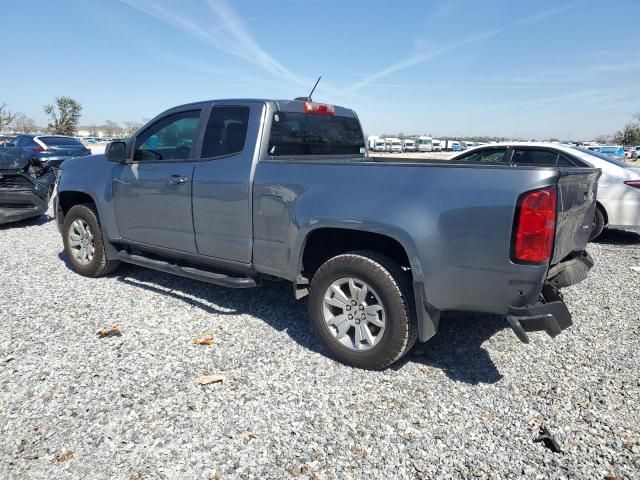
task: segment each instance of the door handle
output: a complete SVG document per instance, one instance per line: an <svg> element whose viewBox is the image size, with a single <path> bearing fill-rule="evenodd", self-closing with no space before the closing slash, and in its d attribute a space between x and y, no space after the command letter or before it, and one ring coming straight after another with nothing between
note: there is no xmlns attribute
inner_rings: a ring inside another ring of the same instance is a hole
<svg viewBox="0 0 640 480"><path fill-rule="evenodd" d="M189 179L189 178L178 175L171 175L168 180L167 183L171 185L177 185L185 183L190 180Z"/></svg>

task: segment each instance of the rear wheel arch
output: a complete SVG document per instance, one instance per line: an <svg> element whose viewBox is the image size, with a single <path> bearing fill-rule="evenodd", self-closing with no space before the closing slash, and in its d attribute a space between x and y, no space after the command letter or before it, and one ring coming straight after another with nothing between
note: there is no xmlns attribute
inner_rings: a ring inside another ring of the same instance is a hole
<svg viewBox="0 0 640 480"><path fill-rule="evenodd" d="M302 243L298 258L297 269L296 273L310 279L320 266L329 259L341 254L352 251L363 250L379 253L394 261L404 269L410 269L413 276L417 273L421 273L420 266L416 264L417 258L412 248L394 236L374 232L342 227L320 227L307 233Z"/></svg>

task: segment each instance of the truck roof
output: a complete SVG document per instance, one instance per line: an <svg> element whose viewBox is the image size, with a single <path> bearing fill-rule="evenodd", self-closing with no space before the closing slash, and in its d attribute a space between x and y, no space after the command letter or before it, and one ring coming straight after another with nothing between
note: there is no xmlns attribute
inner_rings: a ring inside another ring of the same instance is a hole
<svg viewBox="0 0 640 480"><path fill-rule="evenodd" d="M300 100L287 100L248 98L229 98L227 99L216 99L206 100L188 103L176 106L164 111L161 115L165 114L174 110L183 110L187 107L202 107L218 102L227 104L236 102L240 104L259 103L272 104L276 110L284 112L300 113L304 113L304 106L307 102ZM354 110L337 105L330 104L334 107L336 115L345 117L358 118ZM319 102L314 100L313 103L327 104L327 102Z"/></svg>

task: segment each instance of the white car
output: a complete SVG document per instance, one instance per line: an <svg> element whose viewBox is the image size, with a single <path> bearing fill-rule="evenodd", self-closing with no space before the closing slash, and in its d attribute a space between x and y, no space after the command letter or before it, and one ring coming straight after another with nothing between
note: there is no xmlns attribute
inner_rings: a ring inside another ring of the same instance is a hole
<svg viewBox="0 0 640 480"><path fill-rule="evenodd" d="M595 224L591 239L596 238L605 227L640 230L640 168L634 167L620 160L614 159L607 155L579 147L568 148L575 151L578 156L593 166L602 170L602 174L598 186L598 198Z"/></svg>
<svg viewBox="0 0 640 480"><path fill-rule="evenodd" d="M524 143L514 142L478 147L468 150L452 159L451 162L476 163L492 163L500 165L522 165L578 167L588 166L601 169L602 173L598 183L597 206L593 229L590 239L594 239L601 234L604 228L620 228L640 231L640 169L602 153L595 152L582 147L547 143L538 143L530 142Z"/></svg>
<svg viewBox="0 0 640 480"><path fill-rule="evenodd" d="M626 154L625 157L631 160L635 160L639 158L640 156L640 146L632 146Z"/></svg>

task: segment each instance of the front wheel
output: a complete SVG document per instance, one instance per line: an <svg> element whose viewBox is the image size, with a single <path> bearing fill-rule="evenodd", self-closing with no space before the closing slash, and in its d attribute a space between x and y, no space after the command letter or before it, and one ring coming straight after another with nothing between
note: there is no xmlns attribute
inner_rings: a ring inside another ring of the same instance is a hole
<svg viewBox="0 0 640 480"><path fill-rule="evenodd" d="M401 269L398 264L387 258L374 252L352 252L334 257L322 265L312 279L308 303L310 323L313 331L334 358L343 363L360 368L374 370L381 369L395 362L410 350L417 338L414 303L409 274Z"/></svg>
<svg viewBox="0 0 640 480"><path fill-rule="evenodd" d="M592 231L589 238L589 242L595 240L602 232L604 228L605 223L604 214L600 208L596 208L594 222Z"/></svg>
<svg viewBox="0 0 640 480"><path fill-rule="evenodd" d="M92 204L74 205L65 216L62 231L65 253L72 269L83 276L96 277L106 275L114 271L119 265L120 261L107 259L98 218Z"/></svg>

